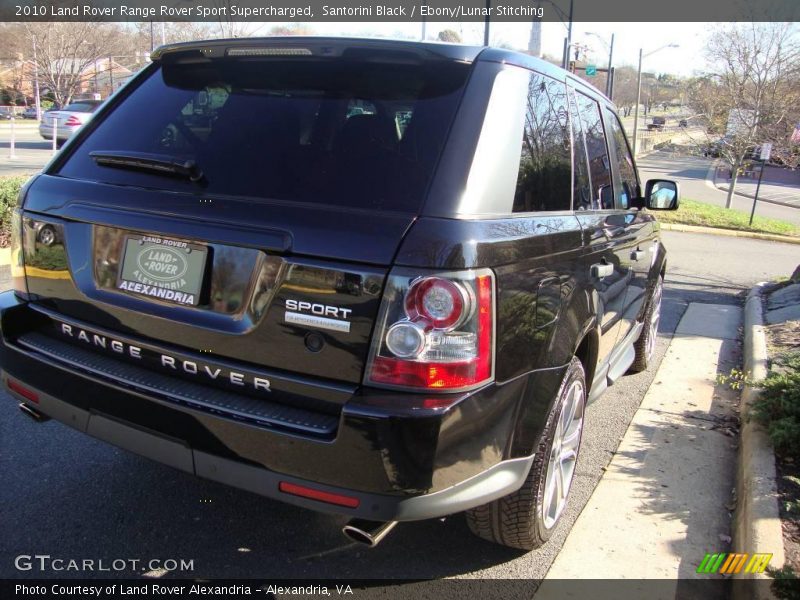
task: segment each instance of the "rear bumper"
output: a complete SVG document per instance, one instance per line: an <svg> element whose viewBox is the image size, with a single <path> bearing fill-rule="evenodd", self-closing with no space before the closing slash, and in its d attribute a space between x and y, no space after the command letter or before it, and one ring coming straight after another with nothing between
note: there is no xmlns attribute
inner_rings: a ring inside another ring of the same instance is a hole
<svg viewBox="0 0 800 600"><path fill-rule="evenodd" d="M57 138L60 140L65 140L71 137L81 126L59 126ZM51 125L41 124L39 126L39 132L42 137L47 140L52 140L54 128Z"/></svg>
<svg viewBox="0 0 800 600"><path fill-rule="evenodd" d="M176 404L146 390L132 388L130 384L53 359L16 343L15 336L25 329L30 308L9 292L0 295L0 324L3 330L0 358L4 390L44 414L78 430L141 455L196 475L303 507L372 520L414 520L444 516L488 502L519 489L527 475L534 457L514 455L509 450L519 403L528 384L525 378L459 395L447 409L398 410L398 394L361 389L342 408L334 435L326 439L271 428L190 406ZM355 506L332 504L282 492L282 482L350 498ZM34 403L8 388L9 378L35 391L39 402Z"/></svg>

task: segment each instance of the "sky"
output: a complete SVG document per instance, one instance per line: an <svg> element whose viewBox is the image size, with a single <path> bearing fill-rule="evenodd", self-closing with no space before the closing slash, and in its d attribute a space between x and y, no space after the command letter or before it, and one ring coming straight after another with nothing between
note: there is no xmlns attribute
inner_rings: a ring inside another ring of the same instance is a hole
<svg viewBox="0 0 800 600"><path fill-rule="evenodd" d="M599 66L607 66L608 51L596 37L584 35L590 31L596 33L608 42L615 33L614 66L637 65L639 49L643 48L645 53L673 43L679 44L679 48L665 48L644 59L643 68L644 72L667 73L685 76L704 70L703 49L709 32L715 24L709 23L587 23L575 22L573 26L573 42L591 46L591 55ZM332 23L318 22L310 25L319 35L363 35L369 33L374 35L391 36L400 33L407 36L419 36L421 32L421 23ZM497 45L502 41L517 49L527 49L531 23L492 23L490 27L492 45ZM453 22L453 23L427 23L427 38L434 39L440 30L448 28L460 32L465 43L483 44L483 23ZM562 23L544 22L542 26L543 53L561 58L566 29ZM274 23L268 23L261 26L255 24L256 34L265 34Z"/></svg>

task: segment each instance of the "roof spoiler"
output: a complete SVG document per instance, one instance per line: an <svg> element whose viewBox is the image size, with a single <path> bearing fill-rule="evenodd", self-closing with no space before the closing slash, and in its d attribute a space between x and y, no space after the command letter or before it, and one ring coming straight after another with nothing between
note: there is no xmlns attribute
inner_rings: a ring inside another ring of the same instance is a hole
<svg viewBox="0 0 800 600"><path fill-rule="evenodd" d="M326 58L350 57L377 62L420 62L424 60L441 59L471 63L484 48L438 43L429 43L351 38L282 36L266 38L243 38L196 41L161 46L151 53L152 61L200 62L227 57L274 57L279 58L312 56Z"/></svg>

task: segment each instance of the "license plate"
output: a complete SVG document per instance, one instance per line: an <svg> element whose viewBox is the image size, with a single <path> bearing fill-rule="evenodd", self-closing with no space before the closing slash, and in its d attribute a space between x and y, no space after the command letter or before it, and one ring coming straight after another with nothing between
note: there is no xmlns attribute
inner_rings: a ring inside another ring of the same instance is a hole
<svg viewBox="0 0 800 600"><path fill-rule="evenodd" d="M154 236L127 236L125 242L117 286L119 290L154 299L185 305L194 306L199 304L208 250L205 246Z"/></svg>

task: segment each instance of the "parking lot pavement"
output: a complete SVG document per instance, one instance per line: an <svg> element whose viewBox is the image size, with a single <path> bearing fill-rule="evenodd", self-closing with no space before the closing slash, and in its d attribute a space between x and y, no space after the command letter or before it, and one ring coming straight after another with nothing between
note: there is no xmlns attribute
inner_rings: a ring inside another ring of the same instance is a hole
<svg viewBox="0 0 800 600"><path fill-rule="evenodd" d="M663 151L656 151L637 161L642 182L652 178L664 178L678 181L682 197L717 206L725 206L727 193L714 186L712 177L715 160L701 157ZM784 220L800 226L800 205L781 205L759 201L755 215ZM752 199L735 194L733 199L732 208L750 213L753 203Z"/></svg>
<svg viewBox="0 0 800 600"><path fill-rule="evenodd" d="M549 571L547 579L596 578L666 579L709 578L706 574L698 575L695 570L707 551L727 551L731 527L732 492L735 482L737 392L717 381L717 373L727 374L742 363L738 332L742 322L742 310L739 306L691 303L683 316L651 387L637 411L615 455ZM667 597L676 597L678 583L667 593Z"/></svg>
<svg viewBox="0 0 800 600"><path fill-rule="evenodd" d="M140 575L129 571L104 573L17 571L14 556L39 553L68 558L181 558L194 560L194 571L170 573L163 577L390 578L441 578L534 579L543 578L611 460L654 377L655 369L622 378L587 409L587 426L569 504L562 523L545 546L528 554L496 546L470 536L461 514L438 520L401 524L373 551L348 542L339 532L345 518L311 512L200 479L122 451L53 422L37 424L20 414L13 399L0 392L0 506L7 507L0 522L0 577L120 577ZM739 294L760 280L791 273L797 262L797 246L665 231L663 237L668 253L668 270L655 364L656 369L689 302L700 302L739 306Z"/></svg>
<svg viewBox="0 0 800 600"><path fill-rule="evenodd" d="M765 201L800 208L800 186L786 183L777 183L762 181L760 188L758 190L758 197L759 201ZM738 178L735 190L735 194L742 197L754 199L758 183L757 179L746 178ZM725 178L714 178L714 185L720 190L727 193L729 186L729 180Z"/></svg>

